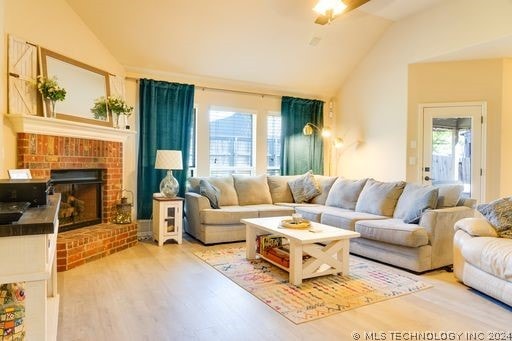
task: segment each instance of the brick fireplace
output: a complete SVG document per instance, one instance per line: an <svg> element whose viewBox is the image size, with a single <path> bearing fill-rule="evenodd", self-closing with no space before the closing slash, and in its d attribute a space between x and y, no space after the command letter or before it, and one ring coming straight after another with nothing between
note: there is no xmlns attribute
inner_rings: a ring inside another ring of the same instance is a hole
<svg viewBox="0 0 512 341"><path fill-rule="evenodd" d="M115 205L119 199L122 188L122 172L123 168L122 157L122 142L117 142L58 136L52 136L28 133L17 133L17 168L29 168L33 178L50 178L51 170L76 169L103 169L103 193L102 222L106 223L110 221L115 209Z"/></svg>
<svg viewBox="0 0 512 341"><path fill-rule="evenodd" d="M71 170L94 169L101 170L102 184L102 209L101 224L79 228L75 230L59 233L57 244L57 271L65 271L85 263L108 255L134 245L137 243L137 231L136 224L116 225L111 223L122 190L123 154L122 142L101 140L73 137L48 135L32 133L17 132L17 168L29 168L33 178L50 178L51 172L57 170Z"/></svg>

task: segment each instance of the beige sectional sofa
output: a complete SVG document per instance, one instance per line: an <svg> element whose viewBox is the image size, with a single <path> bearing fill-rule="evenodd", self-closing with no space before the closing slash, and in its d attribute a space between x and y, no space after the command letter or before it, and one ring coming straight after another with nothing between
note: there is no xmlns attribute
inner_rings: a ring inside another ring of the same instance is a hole
<svg viewBox="0 0 512 341"><path fill-rule="evenodd" d="M421 187L403 182L387 183L379 182L372 179L348 180L340 178L314 175L321 188L321 194L306 203L296 203L289 186L290 182L299 176L267 176L251 177L235 175L218 178L202 178L216 187L220 191L219 201L220 209L211 208L209 199L200 194L199 183L201 178L190 178L185 200L185 231L206 244L245 240L245 227L239 219L274 216L288 216L295 212L302 214L306 219L341 228L360 232L361 238L352 239L350 252L418 272L444 267L452 264L453 227L455 222L463 218L473 216L472 202L459 200L457 192L455 197L449 198L449 192L444 193L440 201L447 207L428 210L418 215L419 223L404 223L404 215L411 204L421 198Z"/></svg>
<svg viewBox="0 0 512 341"><path fill-rule="evenodd" d="M498 238L497 233L487 220L482 217L462 219L455 224L454 251L454 271L455 275L461 282L505 303L512 306L512 239L502 238Z"/></svg>

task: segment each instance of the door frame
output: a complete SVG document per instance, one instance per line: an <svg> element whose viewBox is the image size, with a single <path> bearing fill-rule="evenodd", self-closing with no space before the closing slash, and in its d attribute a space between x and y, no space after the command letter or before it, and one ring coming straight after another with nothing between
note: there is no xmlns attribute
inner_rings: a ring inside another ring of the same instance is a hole
<svg viewBox="0 0 512 341"><path fill-rule="evenodd" d="M481 123L481 154L480 161L481 165L480 188L480 198L474 198L481 202L486 202L486 170L487 166L486 161L486 147L487 143L486 139L487 133L487 101L476 101L472 102L423 103L418 104L418 122L417 161L417 179L422 182L424 158L424 111L427 108L441 108L452 107L475 106L481 106Z"/></svg>

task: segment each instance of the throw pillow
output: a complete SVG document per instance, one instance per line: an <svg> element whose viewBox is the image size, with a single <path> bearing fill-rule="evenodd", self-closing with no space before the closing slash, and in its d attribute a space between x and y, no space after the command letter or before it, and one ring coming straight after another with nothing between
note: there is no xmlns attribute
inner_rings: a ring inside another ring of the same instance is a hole
<svg viewBox="0 0 512 341"><path fill-rule="evenodd" d="M356 204L360 194L367 180L368 179L353 180L338 178L331 188L328 195L325 205L330 206L353 210L355 210Z"/></svg>
<svg viewBox="0 0 512 341"><path fill-rule="evenodd" d="M210 204L210 206L214 209L218 209L220 208L219 203L219 199L220 193L218 189L207 181L205 180L200 180L199 183L199 190L200 194L204 196L209 200Z"/></svg>
<svg viewBox="0 0 512 341"><path fill-rule="evenodd" d="M272 199L271 197L266 175L257 176L239 175L233 175L234 183L238 198L239 205L269 204L272 204Z"/></svg>
<svg viewBox="0 0 512 341"><path fill-rule="evenodd" d="M462 184L453 184L449 185L440 185L435 187L439 187L439 193L438 197L437 208L455 207L457 205L460 196L464 188Z"/></svg>
<svg viewBox="0 0 512 341"><path fill-rule="evenodd" d="M321 193L313 198L309 201L313 204L316 204L325 205L326 200L331 189L333 185L337 178L335 177L325 176L319 175L315 175L315 178L319 184Z"/></svg>
<svg viewBox="0 0 512 341"><path fill-rule="evenodd" d="M477 210L486 218L496 231L499 237L512 238L512 197L508 197L506 198L498 199L487 204L483 204L477 205Z"/></svg>
<svg viewBox="0 0 512 341"><path fill-rule="evenodd" d="M355 211L390 217L392 216L397 202L405 186L405 182L401 181L397 182L380 182L373 179L368 179L357 201L356 207Z"/></svg>
<svg viewBox="0 0 512 341"><path fill-rule="evenodd" d="M268 184L273 203L293 203L294 201L293 196L290 190L288 183L291 180L297 179L300 176L268 176L267 179Z"/></svg>
<svg viewBox="0 0 512 341"><path fill-rule="evenodd" d="M288 183L294 199L295 203L302 203L307 202L313 198L321 193L319 185L316 180L311 170L306 173L298 178L290 181Z"/></svg>
<svg viewBox="0 0 512 341"><path fill-rule="evenodd" d="M431 186L424 186L408 183L405 188L398 201L393 216L395 218L401 219L408 224L415 224L419 223L421 216L426 209L435 209L437 204L438 195L439 189Z"/></svg>
<svg viewBox="0 0 512 341"><path fill-rule="evenodd" d="M219 201L219 206L231 206L238 205L238 197L235 189L234 182L232 175L225 175L227 176L213 177L209 177L204 179L214 186L218 189L220 194Z"/></svg>

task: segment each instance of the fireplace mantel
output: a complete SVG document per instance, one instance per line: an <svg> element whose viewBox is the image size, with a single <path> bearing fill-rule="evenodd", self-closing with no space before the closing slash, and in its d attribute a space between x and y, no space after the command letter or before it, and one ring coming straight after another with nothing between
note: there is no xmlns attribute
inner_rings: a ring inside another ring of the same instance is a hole
<svg viewBox="0 0 512 341"><path fill-rule="evenodd" d="M47 135L64 136L99 140L121 142L125 142L131 136L135 135L136 131L130 130L118 129L96 125L53 118L47 118L39 116L20 114L6 114L6 116L12 123L15 133L29 133Z"/></svg>

